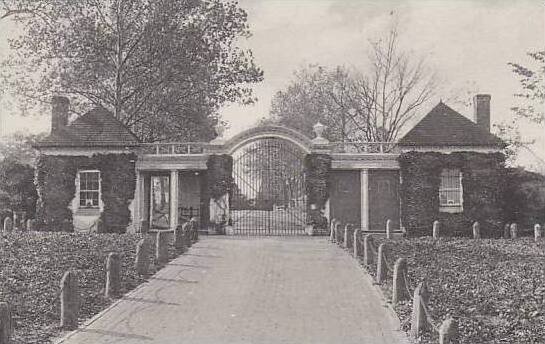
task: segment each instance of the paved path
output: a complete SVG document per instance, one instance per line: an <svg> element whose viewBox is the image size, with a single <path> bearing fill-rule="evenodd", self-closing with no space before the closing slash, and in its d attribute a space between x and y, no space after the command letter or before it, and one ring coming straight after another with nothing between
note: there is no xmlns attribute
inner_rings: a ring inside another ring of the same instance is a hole
<svg viewBox="0 0 545 344"><path fill-rule="evenodd" d="M323 238L275 238L205 237L186 254L177 258L156 274L150 281L124 297L121 301L63 340L64 344L147 343L313 343L329 343L386 344L407 343L405 335L397 330L399 323L384 303L369 278L349 255Z"/></svg>

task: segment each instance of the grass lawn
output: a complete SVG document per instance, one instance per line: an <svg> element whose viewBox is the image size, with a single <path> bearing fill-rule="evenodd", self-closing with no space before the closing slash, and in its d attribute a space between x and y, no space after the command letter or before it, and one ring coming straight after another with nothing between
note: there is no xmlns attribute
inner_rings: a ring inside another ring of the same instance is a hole
<svg viewBox="0 0 545 344"><path fill-rule="evenodd" d="M0 300L10 302L14 324L13 343L45 343L53 336L59 334L60 304L59 297L59 286L63 273L70 269L78 269L81 296L80 323L98 312L114 301L105 298L103 294L105 281L105 260L109 252L118 252L122 260L122 292L125 293L144 281L143 277L137 275L134 266L136 244L143 236L135 234L85 234L40 232L32 233L15 232L6 235L0 243ZM157 268L151 264L151 273ZM171 247L171 256L175 252Z"/></svg>
<svg viewBox="0 0 545 344"><path fill-rule="evenodd" d="M521 238L513 240L501 239L488 239L476 240L461 238L443 238L437 241L431 238L397 239L389 240L377 237L374 244L387 243L386 256L388 261L392 266L397 258L404 257L408 259L410 284L412 288L425 279L430 292L429 308L438 325L450 314L459 321L460 343L545 343L545 262L544 243L535 244L532 238ZM405 301L395 307L406 331L410 328L408 320L411 310L411 301ZM425 343L437 343L437 335L427 331L420 340ZM388 271L388 283L381 286L387 297L391 298L392 274ZM372 266L369 270L374 276L376 267Z"/></svg>

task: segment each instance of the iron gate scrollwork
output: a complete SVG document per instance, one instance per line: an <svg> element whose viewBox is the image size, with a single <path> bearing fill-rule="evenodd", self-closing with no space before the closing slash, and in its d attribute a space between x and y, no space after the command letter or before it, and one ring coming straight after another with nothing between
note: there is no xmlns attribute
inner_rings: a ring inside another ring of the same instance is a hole
<svg viewBox="0 0 545 344"><path fill-rule="evenodd" d="M233 229L235 234L258 235L295 235L304 234L307 208L305 190L304 161L305 152L294 144L286 140L278 138L262 138L242 146L233 153L233 176L235 184L230 196L230 215Z"/></svg>

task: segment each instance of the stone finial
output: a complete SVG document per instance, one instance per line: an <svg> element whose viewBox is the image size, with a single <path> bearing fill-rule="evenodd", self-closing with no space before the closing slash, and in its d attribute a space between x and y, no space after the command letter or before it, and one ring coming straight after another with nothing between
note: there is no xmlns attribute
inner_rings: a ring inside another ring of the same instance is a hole
<svg viewBox="0 0 545 344"><path fill-rule="evenodd" d="M473 227L472 225L473 234L473 238L476 239L481 239L480 226L479 222L474 222Z"/></svg>
<svg viewBox="0 0 545 344"><path fill-rule="evenodd" d="M433 222L433 237L434 239L438 239L440 236L440 222L437 220Z"/></svg>
<svg viewBox="0 0 545 344"><path fill-rule="evenodd" d="M313 130L316 136L312 141L315 144L326 144L330 142L327 139L323 137L323 134L326 128L326 126L319 122L318 122L313 126Z"/></svg>
<svg viewBox="0 0 545 344"><path fill-rule="evenodd" d="M512 223L510 226L510 236L512 239L516 239L518 236L518 225L516 223Z"/></svg>
<svg viewBox="0 0 545 344"><path fill-rule="evenodd" d="M534 227L534 239L536 242L540 240L542 238L543 234L542 229L540 224L535 224Z"/></svg>
<svg viewBox="0 0 545 344"><path fill-rule="evenodd" d="M392 302L394 305L398 302L402 300L406 300L411 297L407 292L407 287L405 281L405 279L408 273L407 262L406 258L398 258L395 263L394 267L393 278L393 287Z"/></svg>
<svg viewBox="0 0 545 344"><path fill-rule="evenodd" d="M72 330L76 328L78 324L78 319L80 302L78 273L74 271L67 271L64 275L60 283L61 293L60 299L61 301L61 306L60 323L61 327L68 330Z"/></svg>
<svg viewBox="0 0 545 344"><path fill-rule="evenodd" d="M106 262L106 276L105 297L108 298L116 297L119 295L121 288L121 263L120 258L118 254L113 252L108 254Z"/></svg>

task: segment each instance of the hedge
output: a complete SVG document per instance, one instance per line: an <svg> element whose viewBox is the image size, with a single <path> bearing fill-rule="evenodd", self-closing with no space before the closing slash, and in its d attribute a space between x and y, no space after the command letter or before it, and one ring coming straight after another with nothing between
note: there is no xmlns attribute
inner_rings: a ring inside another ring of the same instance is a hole
<svg viewBox="0 0 545 344"><path fill-rule="evenodd" d="M104 205L103 211L100 215L102 225L98 229L103 232L124 232L130 221L130 211L128 207L133 198L136 185L136 178L135 167L136 155L132 153L125 154L96 154L91 157L79 156L59 156L43 155L39 157L37 163L35 180L38 196L36 215L38 228L49 231L73 231L73 221L72 212L69 207L74 197L76 190L75 181L78 169L96 169L100 171L101 179L101 199Z"/></svg>
<svg viewBox="0 0 545 344"><path fill-rule="evenodd" d="M481 230L485 236L501 236L504 217L503 213L505 172L504 157L501 153L492 153L456 152L448 154L433 152L409 152L403 154L399 157L400 169L402 177L401 190L401 213L402 222L410 236L430 235L432 231L432 224L434 220L440 220L447 235L456 236L471 236L471 224L478 220L481 224ZM441 170L446 168L460 169L462 173L463 201L463 212L454 214L439 212L439 191Z"/></svg>

